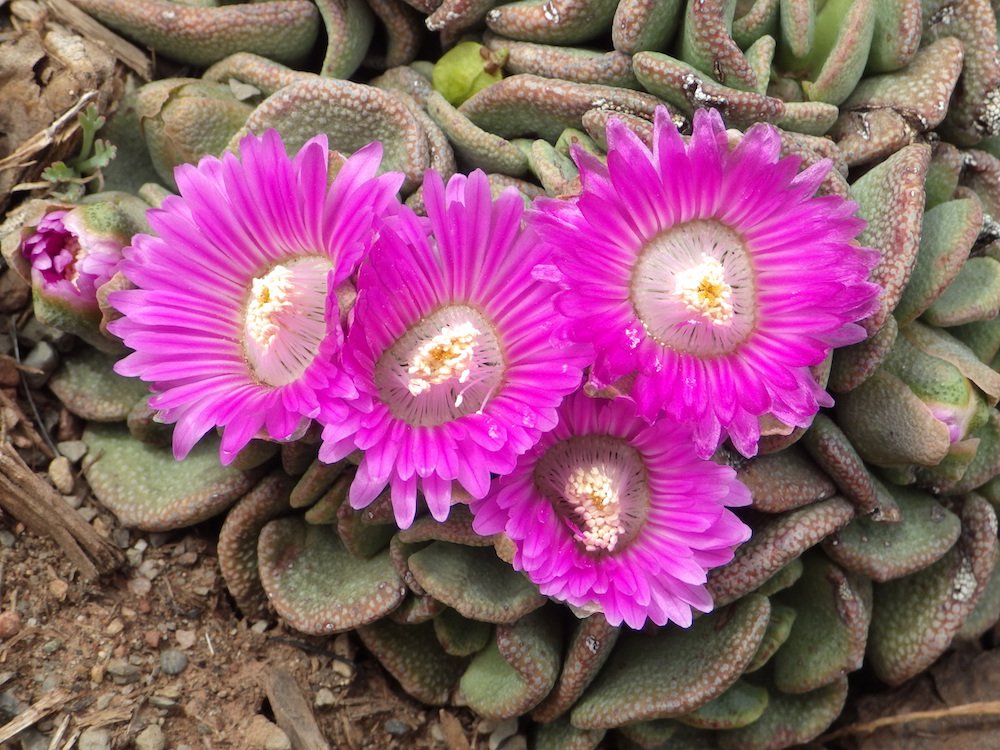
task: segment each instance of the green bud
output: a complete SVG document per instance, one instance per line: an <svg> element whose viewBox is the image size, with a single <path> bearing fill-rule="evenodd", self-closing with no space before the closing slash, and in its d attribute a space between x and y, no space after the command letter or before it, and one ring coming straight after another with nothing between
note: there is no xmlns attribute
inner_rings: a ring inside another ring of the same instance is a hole
<svg viewBox="0 0 1000 750"><path fill-rule="evenodd" d="M503 78L502 67L506 62L508 54L506 50L495 52L475 42L461 42L444 54L434 66L432 78L433 88L439 92L454 106L458 106L478 92Z"/></svg>

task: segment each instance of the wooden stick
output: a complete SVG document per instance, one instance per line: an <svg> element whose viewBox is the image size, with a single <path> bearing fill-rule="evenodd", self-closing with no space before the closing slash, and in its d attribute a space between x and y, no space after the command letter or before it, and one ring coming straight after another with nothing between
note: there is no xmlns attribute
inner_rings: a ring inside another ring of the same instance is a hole
<svg viewBox="0 0 1000 750"><path fill-rule="evenodd" d="M69 694L62 690L53 690L45 695L20 715L0 728L0 743L4 743L22 731L35 724L69 699Z"/></svg>
<svg viewBox="0 0 1000 750"><path fill-rule="evenodd" d="M85 580L92 580L119 567L123 561L123 553L99 535L50 485L27 466L13 447L8 442L0 442L0 506L37 534L50 536L56 541Z"/></svg>
<svg viewBox="0 0 1000 750"><path fill-rule="evenodd" d="M267 695L278 726L287 734L293 747L299 750L329 750L329 746L322 734L309 704L291 673L279 667L272 667L266 686Z"/></svg>

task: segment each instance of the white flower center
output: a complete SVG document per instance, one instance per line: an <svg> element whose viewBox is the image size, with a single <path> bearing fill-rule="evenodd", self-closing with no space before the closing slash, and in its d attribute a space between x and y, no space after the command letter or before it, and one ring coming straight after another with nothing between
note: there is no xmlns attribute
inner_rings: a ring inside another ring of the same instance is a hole
<svg viewBox="0 0 1000 750"><path fill-rule="evenodd" d="M469 380L478 338L482 333L470 322L466 321L457 325L445 325L440 333L421 345L413 357L408 372L411 376L408 388L411 394L416 396L428 390L432 385L436 385L457 377L458 383L465 383Z"/></svg>
<svg viewBox="0 0 1000 750"><path fill-rule="evenodd" d="M271 347L281 329L279 320L291 304L291 297L294 289L292 271L281 265L277 265L263 277L252 279L251 295L246 314L246 332L265 351Z"/></svg>
<svg viewBox="0 0 1000 750"><path fill-rule="evenodd" d="M328 258L316 256L306 256L275 265L262 275L252 279L244 312L243 339L244 354L249 366L260 382L273 387L278 387L295 381L312 363L327 332L325 317L329 275L332 265Z"/></svg>
<svg viewBox="0 0 1000 750"><path fill-rule="evenodd" d="M602 467L592 466L588 469L577 466L567 480L563 494L566 501L572 506L581 526L576 535L577 539L583 543L588 552L593 552L598 550L613 551L619 539L625 532L625 527L620 518L620 506L618 493L615 488L613 480Z"/></svg>
<svg viewBox="0 0 1000 750"><path fill-rule="evenodd" d="M678 351L699 356L717 356L730 352L740 345L754 329L756 318L755 275L746 241L732 229L715 220L696 220L672 227L649 241L640 253L632 273L630 295L633 307L647 334L660 344ZM625 332L638 346L638 336Z"/></svg>
<svg viewBox="0 0 1000 750"><path fill-rule="evenodd" d="M481 312L467 305L453 305L439 308L409 327L377 360L374 376L381 398L394 416L413 425L436 426L480 410L498 393L503 383L505 366L500 344L494 328Z"/></svg>
<svg viewBox="0 0 1000 750"><path fill-rule="evenodd" d="M675 293L691 312L697 312L714 325L724 325L730 322L734 314L732 302L732 288L725 280L725 273L722 264L714 258L703 254L701 263L695 267L682 271L676 275L675 286Z"/></svg>
<svg viewBox="0 0 1000 750"><path fill-rule="evenodd" d="M624 439L598 434L573 437L559 442L548 449L536 465L534 479L536 488L550 500L576 542L588 553L598 555L621 551L640 533L649 510L648 477L643 459L639 452Z"/></svg>

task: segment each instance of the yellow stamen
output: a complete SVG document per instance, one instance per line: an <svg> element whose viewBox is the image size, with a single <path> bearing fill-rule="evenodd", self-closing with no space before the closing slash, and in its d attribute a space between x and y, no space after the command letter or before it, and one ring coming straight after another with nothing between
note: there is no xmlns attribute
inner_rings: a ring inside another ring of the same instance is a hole
<svg viewBox="0 0 1000 750"><path fill-rule="evenodd" d="M246 313L246 331L260 347L266 350L271 346L280 331L278 316L291 305L290 296L294 288L292 271L281 265L277 265L262 277L253 279L250 298Z"/></svg>
<svg viewBox="0 0 1000 750"><path fill-rule="evenodd" d="M469 322L465 322L458 325L446 325L441 328L441 332L420 346L412 357L408 372L411 377L407 387L411 394L415 396L424 392L432 386L456 378L460 384L467 382L471 375L471 366L476 351L477 337L482 333Z"/></svg>
<svg viewBox="0 0 1000 750"><path fill-rule="evenodd" d="M581 529L576 536L584 544L587 551L592 552L600 550L612 552L626 529L620 518L620 502L613 480L602 467L592 466L588 469L577 467L567 479L563 494L581 523Z"/></svg>

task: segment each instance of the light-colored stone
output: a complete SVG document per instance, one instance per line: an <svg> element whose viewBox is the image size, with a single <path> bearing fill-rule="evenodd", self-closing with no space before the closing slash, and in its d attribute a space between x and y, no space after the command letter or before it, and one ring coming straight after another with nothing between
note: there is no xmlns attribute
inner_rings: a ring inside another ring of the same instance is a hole
<svg viewBox="0 0 1000 750"><path fill-rule="evenodd" d="M135 745L135 750L164 750L166 743L165 737L161 728L155 724L150 724L136 736Z"/></svg>
<svg viewBox="0 0 1000 750"><path fill-rule="evenodd" d="M291 742L284 731L265 717L258 714L252 718L246 730L245 737L247 750L291 750Z"/></svg>
<svg viewBox="0 0 1000 750"><path fill-rule="evenodd" d="M108 729L100 728L89 728L80 735L78 742L78 746L79 750L110 750L111 746L111 735Z"/></svg>

